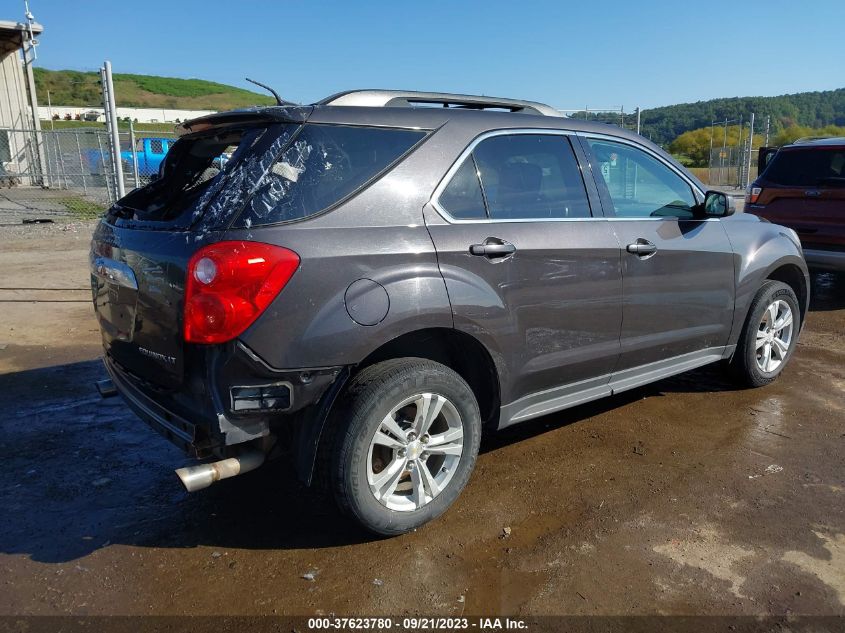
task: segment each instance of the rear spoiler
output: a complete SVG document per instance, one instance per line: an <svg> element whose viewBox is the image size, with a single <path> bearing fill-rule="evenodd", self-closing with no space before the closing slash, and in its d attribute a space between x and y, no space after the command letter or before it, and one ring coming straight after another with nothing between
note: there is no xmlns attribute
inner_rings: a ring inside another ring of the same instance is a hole
<svg viewBox="0 0 845 633"><path fill-rule="evenodd" d="M207 115L186 121L175 128L176 134L180 136L203 131L214 127L248 123L271 123L275 122L304 123L309 117L313 110L313 106L273 106L269 107L251 108L221 112Z"/></svg>

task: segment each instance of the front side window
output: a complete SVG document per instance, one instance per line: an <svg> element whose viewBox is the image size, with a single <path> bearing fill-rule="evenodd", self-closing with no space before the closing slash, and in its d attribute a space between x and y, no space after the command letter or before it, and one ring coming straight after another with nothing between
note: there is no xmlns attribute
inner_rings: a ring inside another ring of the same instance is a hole
<svg viewBox="0 0 845 633"><path fill-rule="evenodd" d="M690 219L694 217L693 208L697 203L690 186L677 174L661 162L643 151L626 144L596 139L587 139L595 160L594 167L599 169L611 199L616 217L633 218L660 217L671 217Z"/></svg>
<svg viewBox="0 0 845 633"><path fill-rule="evenodd" d="M522 134L510 134L490 137L480 142L462 164L440 196L439 203L454 219L531 220L546 220L590 217L591 213L583 179L569 139L562 135Z"/></svg>

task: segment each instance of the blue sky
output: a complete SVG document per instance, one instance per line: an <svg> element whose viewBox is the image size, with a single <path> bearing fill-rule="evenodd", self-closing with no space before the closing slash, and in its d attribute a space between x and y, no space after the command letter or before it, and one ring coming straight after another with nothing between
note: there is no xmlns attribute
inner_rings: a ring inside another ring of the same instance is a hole
<svg viewBox="0 0 845 633"><path fill-rule="evenodd" d="M31 0L30 9L45 27L38 53L38 65L52 69L95 70L104 59L111 59L115 71L207 79L245 87L244 75L272 84L287 99L307 104L341 89L378 87L463 92L533 99L561 108L625 106L625 110L721 97L778 94L845 87L845 64L841 63L845 0L824 0L749 2L577 1L404 2L400 0L370 2L170 0L148 0L144 2ZM23 0L6 0L2 19L14 19L23 13Z"/></svg>

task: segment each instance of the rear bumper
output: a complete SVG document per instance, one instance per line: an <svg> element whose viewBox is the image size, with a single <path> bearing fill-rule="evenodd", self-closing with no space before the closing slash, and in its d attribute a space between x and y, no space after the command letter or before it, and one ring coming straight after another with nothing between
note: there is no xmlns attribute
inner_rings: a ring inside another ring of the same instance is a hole
<svg viewBox="0 0 845 633"><path fill-rule="evenodd" d="M103 361L116 389L133 412L153 429L181 448L189 455L200 458L213 454L213 443L199 431L196 425L164 407L135 384L135 380L120 368L116 363L106 356Z"/></svg>
<svg viewBox="0 0 845 633"><path fill-rule="evenodd" d="M342 372L340 367L313 368L290 370L278 370L268 366L249 349L239 343L225 353L223 349L208 349L205 358L194 368L197 375L175 390L164 388L140 378L123 367L107 353L104 358L104 363L115 389L139 418L190 456L201 458L212 456L227 457L231 452L230 447L260 439L272 434L277 437L290 434L277 432L299 417L299 413L317 403ZM285 398L280 397L279 386L284 386Z"/></svg>
<svg viewBox="0 0 845 633"><path fill-rule="evenodd" d="M845 271L845 251L834 251L815 249L803 249L805 259L809 268L816 270Z"/></svg>

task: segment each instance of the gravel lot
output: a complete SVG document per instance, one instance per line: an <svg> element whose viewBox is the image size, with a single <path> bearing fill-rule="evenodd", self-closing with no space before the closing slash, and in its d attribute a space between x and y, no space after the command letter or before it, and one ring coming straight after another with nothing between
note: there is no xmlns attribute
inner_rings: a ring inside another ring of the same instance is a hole
<svg viewBox="0 0 845 633"><path fill-rule="evenodd" d="M47 614L506 614L845 614L845 281L829 275L817 276L811 312L796 354L780 381L762 390L736 390L711 367L586 406L555 414L487 439L469 487L446 516L414 534L378 541L345 523L330 507L301 490L286 464L275 464L192 495L184 493L172 471L185 463L181 453L133 416L119 399L99 400L92 383L102 377L99 338L87 288L87 252L90 223L0 228L0 406L7 412L0 423L0 583L0 615Z"/></svg>

